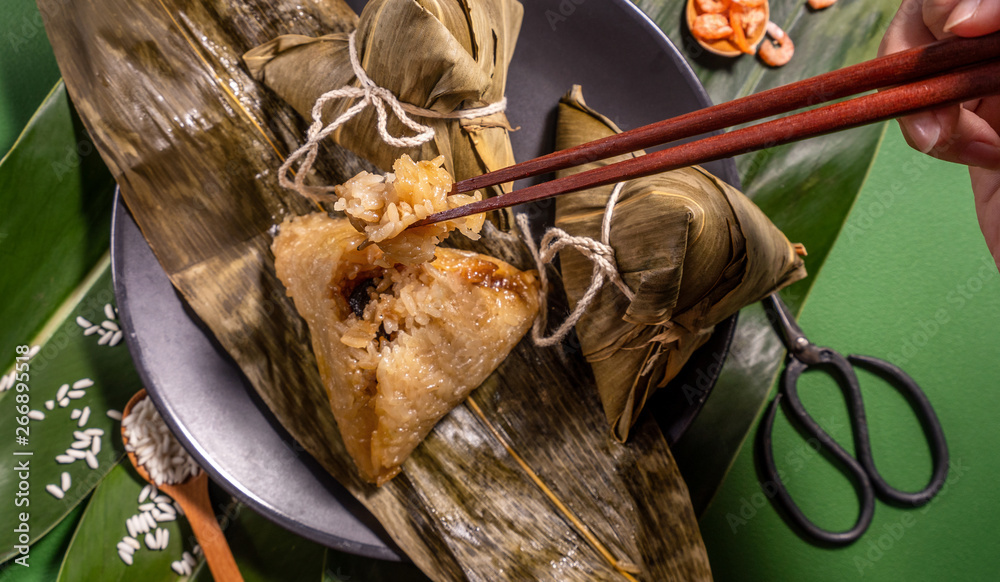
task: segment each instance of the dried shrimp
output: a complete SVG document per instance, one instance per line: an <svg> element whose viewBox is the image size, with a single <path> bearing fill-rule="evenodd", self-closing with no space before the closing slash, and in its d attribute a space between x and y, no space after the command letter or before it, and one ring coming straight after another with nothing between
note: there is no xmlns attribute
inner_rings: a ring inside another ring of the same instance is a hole
<svg viewBox="0 0 1000 582"><path fill-rule="evenodd" d="M794 44L788 35L779 27L773 22L768 22L766 31L771 40L763 42L759 49L758 53L762 61L773 67L779 67L788 63L794 54Z"/></svg>

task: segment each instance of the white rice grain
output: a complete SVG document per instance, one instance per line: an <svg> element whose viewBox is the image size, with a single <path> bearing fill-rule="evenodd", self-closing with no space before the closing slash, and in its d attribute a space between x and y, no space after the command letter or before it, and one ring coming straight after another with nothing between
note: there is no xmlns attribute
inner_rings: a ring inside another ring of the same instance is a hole
<svg viewBox="0 0 1000 582"><path fill-rule="evenodd" d="M90 450L95 456L99 454L101 450L102 446L102 442L100 438L93 438Z"/></svg>
<svg viewBox="0 0 1000 582"><path fill-rule="evenodd" d="M169 540L169 531L163 528L157 528L156 532L157 542L160 548L164 549L168 546Z"/></svg>
<svg viewBox="0 0 1000 582"><path fill-rule="evenodd" d="M183 561L193 567L197 565L197 561L191 553L185 550L182 555Z"/></svg>
<svg viewBox="0 0 1000 582"><path fill-rule="evenodd" d="M156 507L154 503L143 503L138 506L139 511L145 512L146 511L150 511Z"/></svg>
<svg viewBox="0 0 1000 582"><path fill-rule="evenodd" d="M117 318L117 314L115 308L109 303L104 305L104 312L107 318L112 320Z"/></svg>
<svg viewBox="0 0 1000 582"><path fill-rule="evenodd" d="M135 522L135 516L133 515L126 520L126 527L130 537L134 539L138 537L139 533L138 528Z"/></svg>
<svg viewBox="0 0 1000 582"><path fill-rule="evenodd" d="M89 336L94 334L101 330L100 326L96 325L92 325L84 331L84 336Z"/></svg>
<svg viewBox="0 0 1000 582"><path fill-rule="evenodd" d="M81 398L87 394L84 390L69 390L67 396L71 399L77 399Z"/></svg>
<svg viewBox="0 0 1000 582"><path fill-rule="evenodd" d="M53 400L47 400L45 403L45 407L49 410L53 410L55 406L55 401Z"/></svg>
<svg viewBox="0 0 1000 582"><path fill-rule="evenodd" d="M95 436L99 437L104 435L104 430L100 428L90 428L83 431L83 433L89 436Z"/></svg>
<svg viewBox="0 0 1000 582"><path fill-rule="evenodd" d="M117 421L122 421L122 415L120 411L109 409L106 414L110 418Z"/></svg>
<svg viewBox="0 0 1000 582"><path fill-rule="evenodd" d="M152 529L157 527L156 521L153 518L150 512L142 512L141 517L148 528Z"/></svg>
<svg viewBox="0 0 1000 582"><path fill-rule="evenodd" d="M115 332L120 330L120 327L113 321L107 320L102 322L101 326L108 331Z"/></svg>
<svg viewBox="0 0 1000 582"><path fill-rule="evenodd" d="M73 383L72 388L75 389L85 389L90 387L94 385L94 383L91 379L87 378L83 378Z"/></svg>
<svg viewBox="0 0 1000 582"><path fill-rule="evenodd" d="M91 411L89 406L86 406L82 411L78 422L78 426L82 427L86 425L89 419Z"/></svg>
<svg viewBox="0 0 1000 582"><path fill-rule="evenodd" d="M64 492L61 488L56 485L52 484L46 485L46 489L51 495L57 499L62 499L64 496Z"/></svg>
<svg viewBox="0 0 1000 582"><path fill-rule="evenodd" d="M29 419L36 420L44 420L45 416L44 412L37 410L30 410L27 415Z"/></svg>
<svg viewBox="0 0 1000 582"><path fill-rule="evenodd" d="M89 328L93 326L92 322L81 316L76 317L76 323L83 328Z"/></svg>
<svg viewBox="0 0 1000 582"><path fill-rule="evenodd" d="M152 532L145 534L145 539L144 537L146 547L151 550L157 550L161 549L158 543L157 536Z"/></svg>
<svg viewBox="0 0 1000 582"><path fill-rule="evenodd" d="M85 455L86 462L90 468L96 470L99 466L98 460L92 451L88 450Z"/></svg>
<svg viewBox="0 0 1000 582"><path fill-rule="evenodd" d="M59 387L55 399L57 401L62 401L67 394L70 388L69 384L64 384Z"/></svg>
<svg viewBox="0 0 1000 582"><path fill-rule="evenodd" d="M184 567L184 562L180 561L171 562L171 568L177 575L181 576L185 576L183 565Z"/></svg>
<svg viewBox="0 0 1000 582"><path fill-rule="evenodd" d="M111 339L108 343L109 347L113 347L119 343L123 337L123 332L119 330L113 333Z"/></svg>
<svg viewBox="0 0 1000 582"><path fill-rule="evenodd" d="M132 554L121 551L119 551L120 558L127 566L131 566L133 562L133 558Z"/></svg>
<svg viewBox="0 0 1000 582"><path fill-rule="evenodd" d="M104 345L108 344L111 339L113 334L103 330L99 330L101 333L101 337L98 341L98 345Z"/></svg>
<svg viewBox="0 0 1000 582"><path fill-rule="evenodd" d="M71 475L67 472L62 472L61 477L61 481L60 486L63 491L67 491L71 486Z"/></svg>
<svg viewBox="0 0 1000 582"><path fill-rule="evenodd" d="M62 454L55 457L56 462L60 464L68 464L73 463L76 459L68 455Z"/></svg>
<svg viewBox="0 0 1000 582"><path fill-rule="evenodd" d="M66 450L66 455L67 455L77 460L82 460L86 458L86 454L84 451L70 448Z"/></svg>
<svg viewBox="0 0 1000 582"><path fill-rule="evenodd" d="M133 548L123 540L118 542L117 546L116 546L119 552L120 553L124 552L129 554L134 553L134 548Z"/></svg>
<svg viewBox="0 0 1000 582"><path fill-rule="evenodd" d="M89 438L85 440L80 440L76 441L71 444L71 448L80 450L85 449L90 447L92 445Z"/></svg>
<svg viewBox="0 0 1000 582"><path fill-rule="evenodd" d="M81 413L80 409L75 409L71 411L71 416L70 414L71 419L75 420L79 418Z"/></svg>
<svg viewBox="0 0 1000 582"><path fill-rule="evenodd" d="M65 397L64 397L58 401L59 406L64 408L68 406L70 403L70 399Z"/></svg>
<svg viewBox="0 0 1000 582"><path fill-rule="evenodd" d="M138 497L138 503L143 503L149 498L151 491L151 485L147 484L142 489Z"/></svg>
<svg viewBox="0 0 1000 582"><path fill-rule="evenodd" d="M129 545L135 550L141 549L141 544L133 537L129 536L125 536L122 541Z"/></svg>

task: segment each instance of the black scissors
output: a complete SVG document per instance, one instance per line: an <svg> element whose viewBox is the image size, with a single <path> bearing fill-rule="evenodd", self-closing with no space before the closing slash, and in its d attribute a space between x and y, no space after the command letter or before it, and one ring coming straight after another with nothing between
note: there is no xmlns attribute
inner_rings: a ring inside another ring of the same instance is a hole
<svg viewBox="0 0 1000 582"><path fill-rule="evenodd" d="M876 494L883 501L903 506L916 507L927 503L942 488L947 475L949 454L941 425L928 399L916 383L901 368L877 358L853 355L846 358L832 349L814 345L805 336L789 309L777 295L773 294L764 299L765 308L773 315L788 350L788 360L779 388L762 422L761 442L764 477L775 485L774 501L787 512L787 518L813 540L836 545L847 545L860 538L872 521ZM846 531L835 532L822 529L809 520L792 500L778 474L773 457L772 430L777 410L782 397L787 398L793 412L792 417L831 454L838 460L847 474L855 479L860 489L860 513L855 525ZM906 395L921 421L931 447L934 466L930 482L923 490L913 493L903 492L892 487L885 481L874 466L866 418L858 380L853 368L854 364L871 369L892 383ZM845 393L853 430L857 458L853 457L820 427L804 408L798 396L796 385L801 373L812 367L823 368L835 378Z"/></svg>

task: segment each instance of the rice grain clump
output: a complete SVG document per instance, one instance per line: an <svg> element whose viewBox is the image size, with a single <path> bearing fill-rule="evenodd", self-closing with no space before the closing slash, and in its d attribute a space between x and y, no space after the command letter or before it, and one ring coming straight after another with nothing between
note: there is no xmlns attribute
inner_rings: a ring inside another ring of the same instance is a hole
<svg viewBox="0 0 1000 582"><path fill-rule="evenodd" d="M148 397L136 403L129 414L122 422L123 431L127 441L125 449L135 454L137 463L145 469L156 485L181 483L200 472L201 468L180 444L167 426L151 401Z"/></svg>
<svg viewBox="0 0 1000 582"><path fill-rule="evenodd" d="M415 162L405 154L392 165L394 172L382 176L363 172L334 189L339 198L334 206L335 210L346 212L352 225L385 254L376 260L376 265L390 267L396 264L412 265L433 260L436 246L456 229L476 241L484 222L484 215L480 214L408 230L410 225L435 213L483 199L481 193L449 195L453 184L452 176L442 167L444 157L440 156L430 161Z"/></svg>

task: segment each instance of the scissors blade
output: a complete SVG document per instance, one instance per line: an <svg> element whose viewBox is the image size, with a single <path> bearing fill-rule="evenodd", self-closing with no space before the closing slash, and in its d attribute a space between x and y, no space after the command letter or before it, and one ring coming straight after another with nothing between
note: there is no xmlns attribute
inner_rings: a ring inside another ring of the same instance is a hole
<svg viewBox="0 0 1000 582"><path fill-rule="evenodd" d="M790 309L781 299L777 293L773 293L763 300L766 307L768 307L777 320L781 333L782 338L787 348L790 352L798 354L808 347L810 343L802 330L798 325Z"/></svg>

